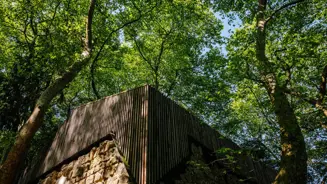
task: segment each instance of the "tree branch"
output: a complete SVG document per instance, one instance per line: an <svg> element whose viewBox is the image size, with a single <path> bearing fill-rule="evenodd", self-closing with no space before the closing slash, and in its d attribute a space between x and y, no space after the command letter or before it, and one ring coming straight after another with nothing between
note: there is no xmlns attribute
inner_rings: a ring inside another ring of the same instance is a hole
<svg viewBox="0 0 327 184"><path fill-rule="evenodd" d="M101 98L97 90L95 82L95 78L94 74L96 69L96 61L98 61L94 59L92 62L90 71L91 77L91 82L92 90L94 94L96 97L96 99L100 99Z"/></svg>
<svg viewBox="0 0 327 184"><path fill-rule="evenodd" d="M157 69L159 66L161 61L161 57L162 57L164 50L164 46L166 45L164 45L166 41L168 36L171 34L172 30L171 28L169 31L170 32L166 32L166 30L163 31L167 33L165 34L164 39L163 37L162 41L159 54L158 56L158 60L156 64L156 69L159 70Z"/></svg>
<svg viewBox="0 0 327 184"><path fill-rule="evenodd" d="M287 88L284 88L284 93L294 96L295 96L302 99L303 100L310 104L315 106L316 102L316 100L308 98L307 97L307 96L300 93L301 92L296 92L291 90Z"/></svg>
<svg viewBox="0 0 327 184"><path fill-rule="evenodd" d="M324 99L325 94L326 96L326 87L327 71L327 65L325 65L325 66L322 73L321 77L321 81L319 87L319 96L317 102L317 103L322 104L322 103Z"/></svg>
<svg viewBox="0 0 327 184"><path fill-rule="evenodd" d="M258 143L266 150L270 153L272 157L275 157L273 158L277 161L280 160L276 154L263 143L259 140L256 140L257 144Z"/></svg>
<svg viewBox="0 0 327 184"><path fill-rule="evenodd" d="M255 75L251 74L250 71L250 67L248 63L246 63L246 72L245 70L246 78L245 76L246 79L254 81L262 85L266 84L264 82L264 81L261 80L255 77Z"/></svg>
<svg viewBox="0 0 327 184"><path fill-rule="evenodd" d="M169 86L167 92L167 96L169 97L170 96L173 89L176 85L177 83L177 81L180 75L179 69L178 69L176 70L175 71L175 78L174 79Z"/></svg>
<svg viewBox="0 0 327 184"><path fill-rule="evenodd" d="M88 12L87 24L86 29L86 33L85 46L88 52L91 52L92 50L92 23L93 17L95 6L95 2L94 0L90 0L90 4Z"/></svg>
<svg viewBox="0 0 327 184"><path fill-rule="evenodd" d="M159 53L158 58L156 65L156 66L157 71L160 64L162 55L164 51L164 44L166 40L164 39L163 38L161 45Z"/></svg>
<svg viewBox="0 0 327 184"><path fill-rule="evenodd" d="M298 0L296 1L290 2L286 4L285 4L276 10L266 19L265 24L267 24L270 20L274 18L274 16L281 12L282 10L288 8L297 4L306 1L304 0Z"/></svg>
<svg viewBox="0 0 327 184"><path fill-rule="evenodd" d="M308 98L304 95L298 92L291 91L290 89L284 89L285 94L286 93L297 97L300 98L306 102L312 105L323 112L326 117L327 117L327 107L323 106L322 104L318 103L318 100ZM323 128L327 128L327 127L323 126Z"/></svg>
<svg viewBox="0 0 327 184"><path fill-rule="evenodd" d="M262 114L268 123L272 126L276 125L277 124L269 119L267 114L265 113L264 108L264 107L261 103L259 99L255 93L254 92L252 88L253 87L247 86L248 88L254 96L259 107Z"/></svg>
<svg viewBox="0 0 327 184"><path fill-rule="evenodd" d="M142 13L138 7L133 3L134 7L137 9L139 14L137 18L125 23L117 28L111 31L100 47L100 48L92 62L90 70L91 76L91 83L93 92L97 99L101 98L97 90L95 82L95 78L94 74L96 69L96 63L99 59L100 55L102 52L104 48L104 47L107 43L113 34L125 27L130 25L140 20L144 14L145 14L153 10L154 7L156 7L156 5L152 7L151 8L151 9L143 14Z"/></svg>
<svg viewBox="0 0 327 184"><path fill-rule="evenodd" d="M148 60L143 53L143 52L140 47L138 43L137 42L136 38L133 36L133 39L138 51L143 59L143 60L147 62L153 70L155 70L151 62L151 61Z"/></svg>
<svg viewBox="0 0 327 184"><path fill-rule="evenodd" d="M137 18L126 23L111 31L105 40L100 47L100 48L92 62L90 70L92 83L92 88L93 92L97 99L101 98L96 88L95 79L94 75L96 68L96 63L99 59L100 55L102 52L104 48L104 47L107 43L113 34L123 28L131 24L136 22L136 21L140 20L142 15L140 14Z"/></svg>

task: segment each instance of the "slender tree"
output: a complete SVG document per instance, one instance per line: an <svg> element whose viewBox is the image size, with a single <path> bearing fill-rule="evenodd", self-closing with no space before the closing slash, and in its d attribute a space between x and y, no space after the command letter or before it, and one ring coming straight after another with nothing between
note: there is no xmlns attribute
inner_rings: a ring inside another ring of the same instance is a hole
<svg viewBox="0 0 327 184"><path fill-rule="evenodd" d="M66 87L66 85L72 81L83 67L88 64L91 58L92 54L92 23L94 12L96 0L91 0L89 6L88 14L86 22L85 39L84 48L77 61L72 64L63 75L54 81L41 95L38 99L32 113L28 119L19 132L16 139L14 144L11 149L5 161L1 166L0 180L1 180L3 184L9 184L13 183L14 178L24 154L27 152L30 143L34 135L38 129L41 125L45 114L48 108L50 103L55 96Z"/></svg>

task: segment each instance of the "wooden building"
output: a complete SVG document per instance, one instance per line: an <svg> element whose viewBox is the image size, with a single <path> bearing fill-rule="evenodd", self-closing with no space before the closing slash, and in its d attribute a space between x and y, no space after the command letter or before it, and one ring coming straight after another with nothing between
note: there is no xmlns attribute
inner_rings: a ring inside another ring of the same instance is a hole
<svg viewBox="0 0 327 184"><path fill-rule="evenodd" d="M61 127L58 131L49 149L42 159L32 167L26 175L21 178L21 183L32 183L43 177L63 164L68 162L82 153L86 152L97 142L110 138L114 138L118 141L120 148L130 167L130 172L135 179L136 183L143 184L148 184L157 183L169 174L175 167L184 162L186 158L190 155L190 143L194 141L201 145L209 153L224 147L238 150L239 148L235 143L223 137L215 130L206 124L201 123L199 119L177 104L150 86L146 85L138 88L107 97L100 100L82 105L73 110L69 119ZM246 156L238 161L242 168L244 174L256 179L257 183L263 184L272 182L274 178L274 171L251 159Z"/></svg>

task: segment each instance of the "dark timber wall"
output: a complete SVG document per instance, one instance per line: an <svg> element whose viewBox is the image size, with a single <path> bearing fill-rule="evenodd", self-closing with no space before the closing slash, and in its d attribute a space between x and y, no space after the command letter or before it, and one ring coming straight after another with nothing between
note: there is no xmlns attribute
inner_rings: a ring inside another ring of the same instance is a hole
<svg viewBox="0 0 327 184"><path fill-rule="evenodd" d="M237 145L229 140L224 138L216 131L205 124L201 124L198 118L197 118L150 86L144 86L115 95L90 103L81 106L72 111L71 115L68 121L64 123L57 133L44 159L40 161L40 164L34 166L30 173L23 177L23 181L31 181L44 175L87 148L94 143L113 133L119 143L120 147L130 166L131 173L139 184L156 183L190 154L189 150L189 141L190 137L196 140L209 150L213 151L222 147L226 147L234 149L240 149ZM248 158L239 161L244 171L245 175L257 178L258 183L266 184L274 180L274 174L267 174L266 168Z"/></svg>
<svg viewBox="0 0 327 184"><path fill-rule="evenodd" d="M177 165L186 157L190 154L189 142L191 137L212 152L221 148L230 148L234 150L241 149L238 145L220 135L219 133L208 125L203 123L195 116L150 86L149 91L149 101L148 105L149 109L148 124L148 146L147 179L148 183L154 183L156 182ZM254 178L255 183L265 184L272 183L275 177L275 172L270 168L265 167L246 156L239 159L237 164L241 166L241 174L250 178Z"/></svg>

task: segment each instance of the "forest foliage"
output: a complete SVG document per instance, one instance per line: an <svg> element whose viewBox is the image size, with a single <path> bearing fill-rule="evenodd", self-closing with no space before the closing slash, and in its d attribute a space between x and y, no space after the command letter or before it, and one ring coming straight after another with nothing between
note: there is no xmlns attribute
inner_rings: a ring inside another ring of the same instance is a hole
<svg viewBox="0 0 327 184"><path fill-rule="evenodd" d="M191 111L222 134L240 145L256 159L266 163L280 172L284 169L291 172L296 161L285 157L285 145L303 145L303 149L291 150L303 156L302 160L305 164L297 166L306 169L306 174L300 173L305 179L304 183L318 183L327 182L327 104L325 99L327 74L327 2L316 0L211 0L185 0L157 1L85 0L80 1L68 0L1 0L0 5L0 107L0 157L1 165L5 162L12 147L30 122L30 115L38 108L44 111L37 120L39 125L26 141L26 150L21 153L18 169L31 164L43 148L48 145L56 131L68 117L72 109L84 103L142 85L149 84L157 88L166 95ZM226 22L240 25L228 36L221 34ZM65 82L57 87L61 80ZM291 177L284 180L293 181ZM283 183L277 179L275 183Z"/></svg>

